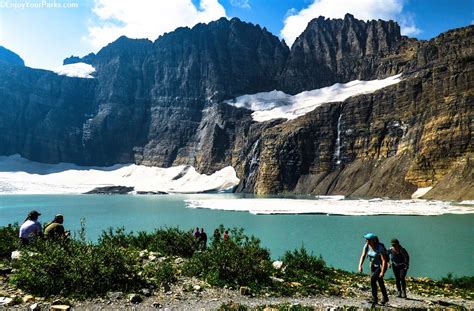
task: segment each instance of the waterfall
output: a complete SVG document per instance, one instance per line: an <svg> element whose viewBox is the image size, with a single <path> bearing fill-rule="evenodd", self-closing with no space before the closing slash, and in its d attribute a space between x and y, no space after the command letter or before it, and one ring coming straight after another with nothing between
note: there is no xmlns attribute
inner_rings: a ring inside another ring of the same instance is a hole
<svg viewBox="0 0 474 311"><path fill-rule="evenodd" d="M259 141L261 139L257 139L257 140L253 145L249 154L249 156L253 156L252 157L250 161L249 168L250 175L253 175L253 170L254 172L257 166L258 168L259 162L259 157L258 159L259 154L256 152L258 147Z"/></svg>
<svg viewBox="0 0 474 311"><path fill-rule="evenodd" d="M337 125L337 136L335 145L335 149L334 158L336 162L336 165L340 165L341 161L340 155L341 143L341 132L340 125L341 127L342 109L341 112L338 118Z"/></svg>
<svg viewBox="0 0 474 311"><path fill-rule="evenodd" d="M259 153L258 147L260 139L257 139L255 143L253 144L249 154L247 156L248 170L246 180L246 188L250 184L252 188L255 181L253 180L255 175L258 170L259 164Z"/></svg>

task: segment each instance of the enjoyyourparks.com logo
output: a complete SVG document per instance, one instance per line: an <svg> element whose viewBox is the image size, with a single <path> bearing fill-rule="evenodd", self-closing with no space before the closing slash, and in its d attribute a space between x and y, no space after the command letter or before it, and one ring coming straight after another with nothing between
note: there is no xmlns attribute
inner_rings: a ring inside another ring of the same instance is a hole
<svg viewBox="0 0 474 311"><path fill-rule="evenodd" d="M50 0L32 1L24 1L4 0L0 0L0 9L14 9L18 10L31 9L72 9L79 8L79 2L63 1Z"/></svg>

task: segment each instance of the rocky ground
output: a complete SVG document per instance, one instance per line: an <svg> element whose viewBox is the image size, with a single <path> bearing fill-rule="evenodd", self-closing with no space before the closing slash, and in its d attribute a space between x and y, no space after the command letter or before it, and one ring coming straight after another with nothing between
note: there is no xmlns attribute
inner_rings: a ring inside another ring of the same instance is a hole
<svg viewBox="0 0 474 311"><path fill-rule="evenodd" d="M360 276L352 279L346 279L340 293L336 295L326 294L304 297L274 297L271 292L255 295L251 292L242 294L240 290L229 288L221 288L213 287L202 281L192 278L180 278L179 282L167 288L155 289L151 288L143 289L135 293L111 292L105 297L83 300L77 300L58 297L33 297L13 288L2 279L0 283L0 309L23 310L144 310L152 309L161 310L214 310L222 308L225 303L227 310L239 310L238 308L243 306L263 310L288 310L292 307L308 307L318 310L322 309L329 310L348 308L364 309L372 307L368 302L370 295L368 278ZM408 299L395 298L395 288L392 281L388 281L388 287L390 294L390 302L382 309L461 309L474 310L473 293L460 292L456 290L438 288L438 295L433 289L428 290L431 280L427 279L410 280ZM2 303L2 298L8 298L13 299L7 303Z"/></svg>

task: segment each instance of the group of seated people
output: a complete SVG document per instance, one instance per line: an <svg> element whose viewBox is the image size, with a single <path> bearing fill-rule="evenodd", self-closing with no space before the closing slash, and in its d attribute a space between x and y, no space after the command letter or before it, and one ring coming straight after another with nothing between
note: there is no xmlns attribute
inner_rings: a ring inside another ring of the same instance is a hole
<svg viewBox="0 0 474 311"><path fill-rule="evenodd" d="M21 226L19 232L19 237L23 245L27 245L32 242L35 238L39 237L43 237L48 239L65 240L69 235L69 231L65 230L63 225L64 219L63 215L59 214L55 215L54 219L50 222L44 225L44 230L38 219L41 214L37 211L33 209L28 215L24 222Z"/></svg>

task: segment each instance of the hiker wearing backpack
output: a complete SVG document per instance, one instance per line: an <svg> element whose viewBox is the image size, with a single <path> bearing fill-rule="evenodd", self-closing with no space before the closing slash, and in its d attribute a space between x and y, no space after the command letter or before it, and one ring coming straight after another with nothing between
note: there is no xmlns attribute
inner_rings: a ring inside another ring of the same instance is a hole
<svg viewBox="0 0 474 311"><path fill-rule="evenodd" d="M382 305L386 304L389 301L383 278L385 273L387 269L388 263L387 251L384 245L380 243L378 238L375 234L371 233L367 233L364 237L366 239L366 243L363 249L359 264L359 272L363 271L362 267L366 256L370 258L371 279L372 301L374 305L378 303L377 286L377 282L380 288L383 298L381 302Z"/></svg>
<svg viewBox="0 0 474 311"><path fill-rule="evenodd" d="M389 252L389 256L394 275L395 275L397 291L398 291L397 297L407 298L406 293L406 282L405 280L409 266L409 255L405 248L402 247L397 239L391 239L391 247L388 252Z"/></svg>

